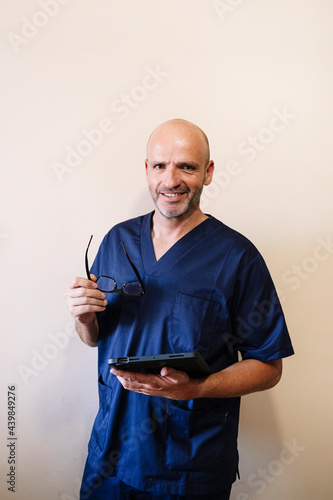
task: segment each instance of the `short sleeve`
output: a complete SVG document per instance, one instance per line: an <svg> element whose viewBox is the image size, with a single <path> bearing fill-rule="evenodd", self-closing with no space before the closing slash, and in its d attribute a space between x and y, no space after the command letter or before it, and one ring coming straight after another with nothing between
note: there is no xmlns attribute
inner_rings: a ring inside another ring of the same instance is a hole
<svg viewBox="0 0 333 500"><path fill-rule="evenodd" d="M266 361L283 358L292 355L294 352L285 319L277 293L266 265L261 255L257 254L238 272L231 307L232 331L232 339L234 347L241 353L242 359L256 359L262 361Z"/></svg>

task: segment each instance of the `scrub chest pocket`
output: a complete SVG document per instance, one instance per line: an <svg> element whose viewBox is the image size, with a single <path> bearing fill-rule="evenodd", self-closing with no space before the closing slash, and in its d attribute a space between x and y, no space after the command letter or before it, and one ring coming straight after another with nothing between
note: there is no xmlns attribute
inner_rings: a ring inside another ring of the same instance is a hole
<svg viewBox="0 0 333 500"><path fill-rule="evenodd" d="M198 351L203 354L209 352L212 345L214 345L215 329L215 325L219 309L220 309L220 304L216 302L192 296L179 292L177 295L173 311L171 330L171 336L170 340L175 352L179 352Z"/></svg>

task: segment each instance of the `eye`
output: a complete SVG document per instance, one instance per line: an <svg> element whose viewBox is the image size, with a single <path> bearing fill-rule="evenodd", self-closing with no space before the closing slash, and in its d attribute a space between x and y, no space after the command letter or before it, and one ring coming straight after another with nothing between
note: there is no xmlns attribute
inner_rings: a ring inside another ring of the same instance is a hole
<svg viewBox="0 0 333 500"><path fill-rule="evenodd" d="M153 168L157 170L160 170L164 168L164 164L156 164L152 166L154 167Z"/></svg>
<svg viewBox="0 0 333 500"><path fill-rule="evenodd" d="M192 171L196 170L196 167L192 165L188 164L184 164L183 166L182 164L182 169L188 171Z"/></svg>

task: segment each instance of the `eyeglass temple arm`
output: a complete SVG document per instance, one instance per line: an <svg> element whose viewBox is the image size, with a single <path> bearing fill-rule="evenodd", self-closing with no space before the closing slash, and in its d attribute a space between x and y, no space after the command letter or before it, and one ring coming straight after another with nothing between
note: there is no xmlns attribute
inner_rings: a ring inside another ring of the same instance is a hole
<svg viewBox="0 0 333 500"><path fill-rule="evenodd" d="M85 263L86 273L88 280L92 280L90 273L88 262L88 251L90 246L91 240L92 242L93 235L91 235L86 251L85 256Z"/></svg>
<svg viewBox="0 0 333 500"><path fill-rule="evenodd" d="M122 240L122 244L127 258L139 281L144 292L145 292L145 287L143 282L137 269L133 263L132 262L127 252L125 245L125 244Z"/></svg>
<svg viewBox="0 0 333 500"><path fill-rule="evenodd" d="M122 243L126 256L142 287L143 291L145 291L145 287L143 282L136 267L135 266L132 262L127 252L127 250L124 242L122 240ZM92 234L91 236L86 250L85 257L85 265L87 278L92 281L92 279L90 273L88 262L88 252L93 236Z"/></svg>

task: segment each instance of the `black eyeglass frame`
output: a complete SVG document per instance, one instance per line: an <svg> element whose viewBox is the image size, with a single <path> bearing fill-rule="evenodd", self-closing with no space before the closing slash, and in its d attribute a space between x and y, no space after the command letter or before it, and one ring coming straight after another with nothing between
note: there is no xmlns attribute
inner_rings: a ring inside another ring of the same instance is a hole
<svg viewBox="0 0 333 500"><path fill-rule="evenodd" d="M122 288L118 290L116 280L110 276L102 275L97 278L97 282L101 278L108 278L113 280L115 284L115 288L111 291L101 290L105 293L117 293L128 296L141 296L145 294L145 287L143 282L137 269L131 260L129 256L124 242L122 241L122 245L124 249L126 256L133 270L137 277L142 289L141 293L135 294L129 294L124 292L125 287L129 284L135 281L131 281L123 284ZM88 252L93 236L91 235L85 254L85 266L87 278L92 281L89 269L88 258Z"/></svg>

